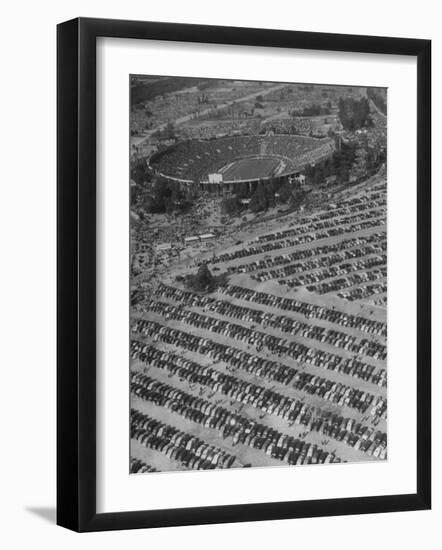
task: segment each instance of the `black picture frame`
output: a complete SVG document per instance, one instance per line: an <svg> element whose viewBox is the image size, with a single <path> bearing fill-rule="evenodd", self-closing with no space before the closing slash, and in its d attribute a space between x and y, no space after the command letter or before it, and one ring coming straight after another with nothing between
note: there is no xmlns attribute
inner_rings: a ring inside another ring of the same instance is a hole
<svg viewBox="0 0 442 550"><path fill-rule="evenodd" d="M57 27L57 117L58 159L57 323L57 524L79 532L250 521L418 510L430 509L431 503L431 333L430 329L431 203L431 40L347 35L166 23L80 18L62 23ZM345 52L405 55L417 57L417 390L417 493L367 497L202 507L110 513L96 513L96 291L96 125L96 41L97 37L107 37L318 50Z"/></svg>

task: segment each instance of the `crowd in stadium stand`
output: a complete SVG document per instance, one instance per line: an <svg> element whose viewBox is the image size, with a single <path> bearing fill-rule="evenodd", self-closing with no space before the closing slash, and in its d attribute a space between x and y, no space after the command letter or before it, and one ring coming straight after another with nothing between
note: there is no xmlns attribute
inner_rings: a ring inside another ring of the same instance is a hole
<svg viewBox="0 0 442 550"><path fill-rule="evenodd" d="M232 375L222 373L209 366L203 366L172 353L161 351L140 342L132 341L131 355L149 368L153 367L168 371L170 377L176 375L192 389L198 386L202 389L199 393L198 397L163 383L155 381L144 373L133 374L131 387L134 394L147 400L166 407L207 427L221 431L224 438L232 436L235 444L241 443L258 449L254 435L270 428L243 416L237 411L229 411L209 400L216 394L220 394L240 403L244 406L253 406L261 412L260 418L270 415L279 416L291 424L303 425L310 431L316 431L326 436L371 454L386 452L386 434L358 423L353 419L308 405L299 399L288 397L276 391L239 379ZM323 396L333 393L349 394L349 388L344 393L339 385L302 372L297 372L291 381L296 388L300 388L309 393ZM282 456L277 448L272 448L271 456L283 460L287 455ZM292 464L298 463L292 456ZM208 399L202 399L206 392ZM335 397L334 402L339 402L339 398ZM277 446L288 436L284 436Z"/></svg>
<svg viewBox="0 0 442 550"><path fill-rule="evenodd" d="M180 142L152 159L151 164L157 171L163 174L185 180L198 181L207 177L208 173L215 171L233 160L249 156L270 155L281 156L291 160L287 165L285 171L290 172L319 158L323 158L333 152L334 144L332 140L321 140L305 137L284 135L280 136L256 136L252 135L228 137L212 140L188 140Z"/></svg>
<svg viewBox="0 0 442 550"><path fill-rule="evenodd" d="M321 140L304 137L279 135L265 137L265 150L266 154L272 154L279 155L296 160L301 159L303 163L307 164L314 158L318 159L331 154L334 150L334 141L327 139Z"/></svg>
<svg viewBox="0 0 442 550"><path fill-rule="evenodd" d="M207 141L191 140L183 141L163 153L158 157L152 160L151 164L155 169L164 174L182 179L197 181L213 166L229 162L240 156L254 155L259 153L259 144L256 138L250 137L230 137L217 140Z"/></svg>

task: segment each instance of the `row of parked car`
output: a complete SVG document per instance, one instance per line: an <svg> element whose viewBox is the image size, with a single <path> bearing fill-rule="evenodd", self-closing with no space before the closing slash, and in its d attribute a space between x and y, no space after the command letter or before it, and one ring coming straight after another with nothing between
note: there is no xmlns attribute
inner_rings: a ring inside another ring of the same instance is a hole
<svg viewBox="0 0 442 550"><path fill-rule="evenodd" d="M140 360L147 366L166 370L170 376L177 375L182 380L186 380L190 386L198 384L211 391L219 393L247 405L251 405L269 414L275 414L291 421L295 421L300 410L305 406L302 400L286 396L274 390L270 390L260 385L240 379L233 375L220 372L212 367L204 366L169 352L159 350L151 346L134 340L131 346L131 358ZM316 395L335 404L343 405L365 413L375 397L363 395L361 391L343 384L324 379L298 370L290 383L293 387L310 395Z"/></svg>
<svg viewBox="0 0 442 550"><path fill-rule="evenodd" d="M295 360L299 364L310 365L322 369L337 371L369 381L371 376L379 371L375 367L359 360L347 359L342 356L305 345L299 342L291 341L245 326L215 318L163 302L152 300L143 303L144 313L154 313L168 321L180 322L194 328L202 329L230 339L239 341L249 349L259 352L264 349L280 358L286 356ZM135 330L143 332L143 324L148 321L138 321Z"/></svg>
<svg viewBox="0 0 442 550"><path fill-rule="evenodd" d="M374 283L376 284L364 285L360 286L360 287L343 292L339 292L338 296L349 301L361 300L377 294L386 293L387 291L387 284L383 283ZM386 300L385 299L382 301L382 305L385 305Z"/></svg>
<svg viewBox="0 0 442 550"><path fill-rule="evenodd" d="M306 442L283 433L271 427L203 399L184 392L140 373L133 375L131 386L133 394L147 401L152 402L205 427L219 431L223 438L232 437L232 445L241 444L256 449L261 450L273 458L292 464L320 463L329 462L341 462L340 458L333 453L328 452L316 445L314 446ZM316 463L312 460L313 454L307 453L312 446L316 451Z"/></svg>
<svg viewBox="0 0 442 550"><path fill-rule="evenodd" d="M305 225L296 223L296 228L292 228L274 232L259 236L256 240L260 242L268 242L297 236L301 234L314 232L320 230L333 228L342 225L346 225L367 220L374 217L386 216L386 208L375 208L373 209L367 209L359 213L343 216L330 217L329 219L317 221L311 221Z"/></svg>
<svg viewBox="0 0 442 550"><path fill-rule="evenodd" d="M280 432L261 423L202 399L157 381L141 373L136 373L133 378L132 391L138 396L167 408L206 427L220 431L223 438L232 437L232 445L241 444L265 451L274 458L287 461L291 464L303 464L302 449L308 450L310 445ZM386 458L387 446L387 437L385 433L356 421L328 411L319 412L304 404L297 404L297 410L292 411L292 423L306 426L307 432L316 431L327 437L346 444L363 452L381 458ZM334 454L323 451L330 457L330 461L336 461ZM295 451L292 456L290 450ZM149 394L146 390L152 390Z"/></svg>
<svg viewBox="0 0 442 550"><path fill-rule="evenodd" d="M161 283L154 292L155 298L171 300L177 303L184 308L201 308L205 311L214 312L220 315L254 324L258 324L265 328L269 327L293 336L297 335L361 355L366 355L383 361L386 357L386 345L373 340L361 339L347 333L300 321L286 316L257 309L236 305L229 301L221 300L205 295L190 291L184 290Z"/></svg>
<svg viewBox="0 0 442 550"><path fill-rule="evenodd" d="M286 396L272 389L267 389L262 386L239 379L235 376L223 373L209 366L204 366L170 352L159 350L147 344L137 341L132 341L131 348L131 357L140 361L148 368L152 367L167 371L170 377L176 375L182 381L187 381L191 390L195 390L197 386L204 388L198 392L202 396L206 391L210 392L212 398L216 392L245 405L251 405L266 414L273 414L285 419L290 423L305 424L306 420L310 421L309 429L318 431L322 430L326 436L334 437L328 430L328 422L330 418L330 414L327 408L322 409L305 404L303 400ZM304 372L297 371L292 380L292 386L311 395L316 395L337 404L343 395L350 400L359 398L357 394L352 393L352 389L338 383L316 377ZM361 435L365 432L363 424L358 425L354 419L339 416L339 426L357 435ZM368 407L364 407L364 413Z"/></svg>
<svg viewBox="0 0 442 550"><path fill-rule="evenodd" d="M385 232L376 232L368 236L343 239L338 242L331 244L310 247L288 253L275 255L267 255L263 258L259 260L252 260L246 263L233 265L227 267L226 271L230 273L252 273L257 271L266 270L278 269L282 267L287 267L290 271L290 267L294 262L303 263L310 258L323 259L332 255L340 252L369 244L376 244L387 237Z"/></svg>
<svg viewBox="0 0 442 550"><path fill-rule="evenodd" d="M252 278L260 282L276 279L282 279L305 272L333 266L339 263L364 257L369 255L382 253L386 251L387 245L385 232L379 236L379 241L373 244L355 248L347 249L336 253L332 253L312 259L294 263L282 266L275 269L265 270L253 273Z"/></svg>
<svg viewBox="0 0 442 550"><path fill-rule="evenodd" d="M363 221L347 225L338 225L332 228L281 240L274 241L264 244L240 248L233 251L211 256L210 263L212 264L229 262L238 259L271 252L300 245L349 233L356 232L385 225L386 221L385 217L370 218L368 221Z"/></svg>
<svg viewBox="0 0 442 550"><path fill-rule="evenodd" d="M372 210L386 205L386 196L380 197L375 194L357 199L360 202L351 204L349 200L340 202L339 206L331 207L316 214L299 218L289 224L289 227L297 226L325 220L329 220L334 218L368 210ZM269 240L269 237L273 235L273 233L257 236L257 240Z"/></svg>
<svg viewBox="0 0 442 550"><path fill-rule="evenodd" d="M368 271L351 275L330 281L312 285L308 285L307 288L310 292L314 292L321 295L327 293L340 291L346 288L365 283L374 281L385 278L387 275L387 269L386 266L379 269L373 269L372 271Z"/></svg>
<svg viewBox="0 0 442 550"><path fill-rule="evenodd" d="M235 456L190 434L143 414L137 410L131 409L131 437L146 447L156 450L166 455L170 460L179 462L189 469L203 469L230 468L237 460Z"/></svg>
<svg viewBox="0 0 442 550"><path fill-rule="evenodd" d="M260 304L290 312L295 312L304 315L308 320L313 318L326 321L340 326L354 329L372 335L386 337L387 333L387 327L386 323L367 318L361 315L349 314L329 307L313 304L296 299L278 296L273 294L262 292L258 292L241 286L233 285L226 285L217 291L221 293L233 298L238 299L252 303Z"/></svg>
<svg viewBox="0 0 442 550"><path fill-rule="evenodd" d="M137 458L131 458L130 465L130 473L143 473L158 472L159 470L150 465L147 464L143 461Z"/></svg>
<svg viewBox="0 0 442 550"><path fill-rule="evenodd" d="M289 280L279 281L283 284L286 284L291 287L308 286L315 284L317 284L326 279L345 276L355 272L362 271L364 272L359 276L365 276L366 270L375 268L376 267L386 266L387 260L386 254L382 254L380 255L371 255L358 260L354 262L345 262L341 264L308 273L303 274Z"/></svg>
<svg viewBox="0 0 442 550"><path fill-rule="evenodd" d="M217 342L189 334L180 330L164 326L153 321L139 320L134 327L134 331L150 338L155 342L164 342L186 350L196 352L215 361L222 361L231 368L244 370L261 378L274 381L287 385L293 380L298 371L291 367L233 348ZM369 392L356 391L352 394L350 386L339 385L342 390L336 403L341 406L346 405L364 412L374 403L374 396ZM355 360L346 360L342 368L344 373L350 374L356 369L361 370L361 365ZM386 398L385 401L385 409L382 414L386 413ZM317 382L322 379L318 377Z"/></svg>

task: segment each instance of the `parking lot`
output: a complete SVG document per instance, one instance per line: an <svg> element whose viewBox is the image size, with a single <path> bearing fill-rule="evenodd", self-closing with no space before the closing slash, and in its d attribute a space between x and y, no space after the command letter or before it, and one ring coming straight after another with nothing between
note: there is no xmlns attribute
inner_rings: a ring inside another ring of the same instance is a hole
<svg viewBox="0 0 442 550"><path fill-rule="evenodd" d="M288 215L255 231L253 238L223 241L196 255L186 269L206 263L213 273L226 271L229 281L209 294L197 293L183 287L176 278L184 268L176 264L167 269L151 290L134 308L132 316L132 433L131 456L139 460L133 466L134 471L149 471L313 464L387 459L387 444L386 211L386 182L377 178L333 206L302 215Z"/></svg>

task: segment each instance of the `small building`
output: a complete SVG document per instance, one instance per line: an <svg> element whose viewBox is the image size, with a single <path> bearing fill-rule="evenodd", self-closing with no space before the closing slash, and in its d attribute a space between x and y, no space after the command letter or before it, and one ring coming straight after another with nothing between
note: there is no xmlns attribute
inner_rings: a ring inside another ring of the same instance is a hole
<svg viewBox="0 0 442 550"><path fill-rule="evenodd" d="M208 180L210 184L218 184L223 182L223 177L221 173L210 173L212 174L208 174Z"/></svg>
<svg viewBox="0 0 442 550"><path fill-rule="evenodd" d="M159 140L158 140L161 145L166 146L170 146L176 143L176 141L177 141L175 137L160 137Z"/></svg>
<svg viewBox="0 0 442 550"><path fill-rule="evenodd" d="M189 236L184 238L184 243L187 244L192 244L200 240L198 236Z"/></svg>
<svg viewBox="0 0 442 550"><path fill-rule="evenodd" d="M203 241L211 240L211 239L215 238L215 235L212 233L206 233L208 234L203 234L199 235L200 240Z"/></svg>
<svg viewBox="0 0 442 550"><path fill-rule="evenodd" d="M172 246L172 244L170 243L161 243L156 246L156 250L159 252L171 250Z"/></svg>

